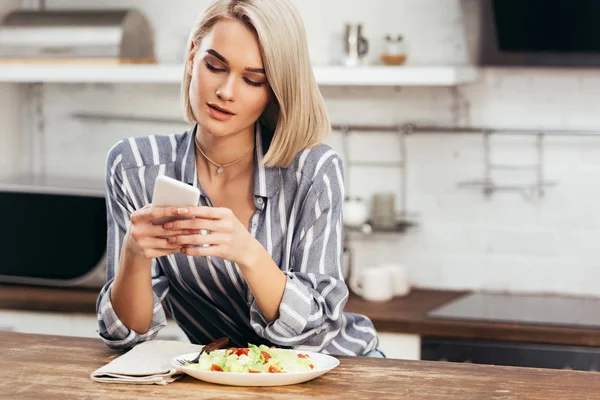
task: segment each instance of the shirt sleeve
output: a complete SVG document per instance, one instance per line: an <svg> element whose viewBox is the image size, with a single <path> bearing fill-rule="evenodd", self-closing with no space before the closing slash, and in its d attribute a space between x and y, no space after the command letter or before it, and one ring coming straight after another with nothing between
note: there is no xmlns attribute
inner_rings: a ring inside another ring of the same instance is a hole
<svg viewBox="0 0 600 400"><path fill-rule="evenodd" d="M145 334L139 334L125 326L114 311L111 300L111 290L119 265L121 247L129 224L131 214L135 209L129 196L132 195L128 189L127 177L123 171L121 150L123 142L112 147L107 156L106 171L107 242L107 280L100 292L96 304L98 323L98 331L101 338L111 349L128 349L141 342L154 338L160 329L166 326L166 317L161 302L168 292L168 279L163 275L156 259L152 263L152 283L154 298L153 316L150 328Z"/></svg>
<svg viewBox="0 0 600 400"><path fill-rule="evenodd" d="M251 323L257 333L276 345L293 347L306 350L319 351L326 347L340 332L343 322L343 310L348 298L348 289L343 278L342 267L342 237L343 233L342 218L342 209L344 193L343 180L343 171L341 161L336 157L325 167L321 178L314 182L305 200L297 221L297 230L299 237L292 251L289 270L284 272L288 278L280 305L278 319L267 323L256 302L251 305Z"/></svg>

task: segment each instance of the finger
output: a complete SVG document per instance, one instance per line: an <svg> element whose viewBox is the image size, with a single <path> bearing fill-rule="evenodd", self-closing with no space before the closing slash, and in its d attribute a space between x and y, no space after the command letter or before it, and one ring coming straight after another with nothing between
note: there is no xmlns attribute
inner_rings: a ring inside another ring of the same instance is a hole
<svg viewBox="0 0 600 400"><path fill-rule="evenodd" d="M156 258L169 255L178 253L181 250L178 248L174 249L149 249L144 251L144 254L146 258Z"/></svg>
<svg viewBox="0 0 600 400"><path fill-rule="evenodd" d="M221 251L222 246L218 246L214 246L204 247L181 247L180 250L183 254L190 256L209 256L222 257L222 253Z"/></svg>
<svg viewBox="0 0 600 400"><path fill-rule="evenodd" d="M189 245L201 245L205 244L212 245L218 245L227 243L229 235L225 235L217 233L211 233L209 234L185 235L180 235L169 237L168 241L170 244Z"/></svg>
<svg viewBox="0 0 600 400"><path fill-rule="evenodd" d="M184 207L152 207L146 211L150 220L157 220L168 218L186 216L189 214L189 209Z"/></svg>
<svg viewBox="0 0 600 400"><path fill-rule="evenodd" d="M226 225L225 221L214 220L210 219L200 218L192 218L194 219L181 220L177 221L169 222L163 225L164 228L168 230L191 230L198 231L202 230L213 231L222 231L225 229Z"/></svg>
<svg viewBox="0 0 600 400"><path fill-rule="evenodd" d="M170 229L171 230L164 229L162 225L152 225L148 226L145 226L143 230L141 230L146 236L153 237L168 237L178 235L186 235L195 234L196 232L195 230L183 229L176 230Z"/></svg>
<svg viewBox="0 0 600 400"><path fill-rule="evenodd" d="M189 215L199 218L210 219L223 219L233 215L232 211L228 208L218 207L199 206L197 207L189 207Z"/></svg>
<svg viewBox="0 0 600 400"><path fill-rule="evenodd" d="M138 242L146 238L160 238L169 237L175 235L180 235L193 234L196 232L192 230L167 230L163 229L161 225L156 226L148 224L138 224L132 225L131 232L131 236Z"/></svg>
<svg viewBox="0 0 600 400"><path fill-rule="evenodd" d="M144 251L149 250L163 249L172 250L178 248L182 246L176 244L170 243L168 239L157 238L153 237L148 237L138 241L138 246L144 250Z"/></svg>
<svg viewBox="0 0 600 400"><path fill-rule="evenodd" d="M189 212L189 208L167 207L157 207L151 206L149 207L145 207L133 213L131 217L132 222L137 222L160 219L161 218L180 216L186 216Z"/></svg>

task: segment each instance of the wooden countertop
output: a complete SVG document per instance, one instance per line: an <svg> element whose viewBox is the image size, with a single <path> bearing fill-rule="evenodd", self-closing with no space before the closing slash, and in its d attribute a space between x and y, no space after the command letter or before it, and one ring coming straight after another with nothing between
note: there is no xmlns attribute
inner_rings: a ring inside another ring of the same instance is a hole
<svg viewBox="0 0 600 400"><path fill-rule="evenodd" d="M83 289L43 287L12 285L4 284L0 286L0 309L4 309L30 311L46 311L72 313L84 313L91 314L95 313L95 305L100 289Z"/></svg>
<svg viewBox="0 0 600 400"><path fill-rule="evenodd" d="M96 398L105 400L129 398L144 399L183 399L190 398L275 399L279 400L309 398L344 399L351 398L370 399L404 398L419 399L546 399L587 399L597 397L597 373L589 372L465 364L356 357L340 357L340 366L320 377L302 384L264 388L222 386L203 382L187 376L166 386L95 383L89 377L91 372L109 362L120 353L109 350L99 339L0 332L0 393L11 398L43 398L48 400L68 398Z"/></svg>
<svg viewBox="0 0 600 400"><path fill-rule="evenodd" d="M441 336L470 339L496 340L591 346L600 346L600 329L573 328L560 326L480 322L434 319L425 318L425 313L468 292L414 289L408 296L381 303L368 302L351 295L345 310L365 314L372 320L379 331L416 334L423 336ZM31 310L65 312L94 313L98 290L61 289L8 285L0 285L0 309Z"/></svg>
<svg viewBox="0 0 600 400"><path fill-rule="evenodd" d="M403 298L396 298L388 302L378 304L365 301L356 297L350 297L345 310L364 314L370 317L379 331L387 331L417 334L423 336L442 336L456 338L509 341L588 346L600 346L600 329L561 326L557 325L539 325L529 324L480 322L461 320L451 320L427 318L425 313L469 292L427 290L413 290L409 295Z"/></svg>

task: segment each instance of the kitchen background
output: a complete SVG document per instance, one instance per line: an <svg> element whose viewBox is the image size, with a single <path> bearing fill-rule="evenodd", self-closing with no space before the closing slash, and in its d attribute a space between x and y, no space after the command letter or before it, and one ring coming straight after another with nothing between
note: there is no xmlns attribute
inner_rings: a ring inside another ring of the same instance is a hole
<svg viewBox="0 0 600 400"><path fill-rule="evenodd" d="M600 231L600 213L596 211L600 189L600 138L558 136L545 139L545 176L558 184L546 190L542 198L526 199L518 191L499 192L485 198L477 188L458 188L460 182L483 179L483 140L480 134L462 134L454 132L409 135L407 143L407 201L417 226L401 235L378 235L355 241L353 261L366 267L392 262L408 266L412 283L418 287L600 295L600 246L596 245ZM337 124L395 125L407 122L440 126L483 126L495 128L599 129L597 93L600 86L600 73L596 70L489 68L480 70L477 81L456 88L436 87L322 87L332 121ZM45 84L43 90L43 109L45 120L45 164L48 174L101 179L104 171L104 158L109 147L124 136L182 132L187 125L90 121L74 118L71 114L88 112L151 117L180 118L179 89L178 85L128 84ZM408 47L407 65L461 65L469 63L469 44L465 28L470 13L463 14L458 0L355 0L350 4L343 0L295 1L305 21L312 61L316 65L340 63L343 50L343 26L348 21L363 23L364 36L370 41L366 63L379 63L386 34L403 34ZM179 0L167 7L159 0L136 1L108 0L103 3L68 0L48 0L47 8L136 7L146 15L154 29L158 63L180 63L189 28L207 1ZM17 172L23 167L25 127L25 89L15 84L0 84L0 166L5 174ZM344 154L340 132L333 132L328 141L344 157L356 161L399 161L398 136L376 132L353 132L349 137L349 155ZM363 197L369 202L373 193L394 190L399 208L401 168L362 166L345 167L350 195ZM533 164L536 159L534 138L526 136L492 136L492 156L496 162L508 161L515 164ZM497 175L498 183L510 184L534 179L532 173L511 171ZM2 2L3 13L19 5L20 1ZM23 1L23 6L37 7L38 1Z"/></svg>
<svg viewBox="0 0 600 400"><path fill-rule="evenodd" d="M596 100L600 85L599 69L494 68L475 68L477 78L458 85L323 85L321 89L334 125L395 127L410 123L420 127L444 127L443 131L420 129L406 137L406 159L402 159L400 136L389 132L354 129L347 134L335 129L327 140L345 160L347 195L361 197L369 205L375 193L394 192L397 211L405 204L413 226L401 233L352 234L348 245L352 250L351 263L363 269L389 264L407 268L412 288L443 290L463 290L600 297L600 245L600 213L596 210L600 193L600 139L599 104ZM102 182L106 153L113 144L127 136L180 133L189 127L181 121L179 84L83 83L29 85L0 82L0 172L3 178L29 173L32 167L49 175ZM344 27L347 22L361 23L370 47L363 63L379 65L386 35L403 35L407 48L406 66L472 67L477 33L466 28L474 22L477 0L352 0L294 0L305 22L312 62L315 66L340 65L344 50ZM189 28L208 1L176 0L167 5L161 0L106 0L101 4L92 1L46 0L47 9L137 8L147 17L153 29L157 61L162 64L181 64ZM490 174L496 185L519 189L496 191L486 196L478 183L485 179L486 145L483 133L469 131L473 126L509 131L523 130L560 132L543 138L543 176L556 185L545 187L543 195L517 187L537 183L536 169L520 170L518 166L536 166L539 160L536 135L490 135L488 144L492 163L513 166ZM419 358L421 340L416 331L406 335L400 330L392 335L382 331L382 347L394 357ZM0 16L18 7L38 8L39 0L4 0L0 5ZM42 331L59 317L36 313L25 331ZM171 123L134 122L81 117L87 115L114 115L137 118L166 119ZM83 332L93 334L94 316L86 316ZM0 330L5 319L18 318L19 312L0 314ZM598 131L598 136L568 134L575 130ZM31 132L41 127L44 134L31 141ZM385 309L374 306L367 309L383 315ZM34 117L43 114L43 127ZM402 178L406 178L406 191L402 192Z"/></svg>

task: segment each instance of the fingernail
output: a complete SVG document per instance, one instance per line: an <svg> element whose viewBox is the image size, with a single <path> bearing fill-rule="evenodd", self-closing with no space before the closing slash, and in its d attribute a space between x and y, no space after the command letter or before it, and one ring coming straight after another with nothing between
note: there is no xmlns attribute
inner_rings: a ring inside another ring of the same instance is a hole
<svg viewBox="0 0 600 400"><path fill-rule="evenodd" d="M186 208L178 208L178 213L180 214L184 214L188 212L188 209Z"/></svg>
<svg viewBox="0 0 600 400"><path fill-rule="evenodd" d="M169 223L164 224L164 228L167 229L169 229L173 227L173 223L171 222L167 222Z"/></svg>

